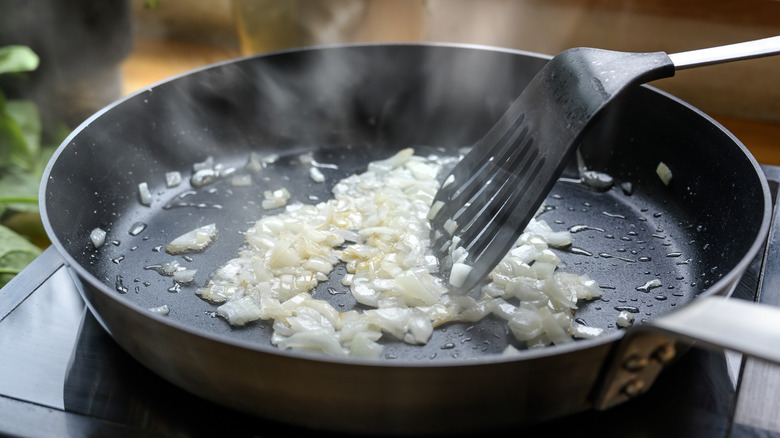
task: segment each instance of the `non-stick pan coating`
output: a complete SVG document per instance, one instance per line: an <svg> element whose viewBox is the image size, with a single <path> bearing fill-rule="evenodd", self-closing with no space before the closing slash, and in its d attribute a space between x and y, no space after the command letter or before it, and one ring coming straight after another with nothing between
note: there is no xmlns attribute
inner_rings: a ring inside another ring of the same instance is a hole
<svg viewBox="0 0 780 438"><path fill-rule="evenodd" d="M581 150L587 166L615 177L615 187L603 193L564 179L552 191L542 218L555 228L575 231L572 249L558 252L564 271L591 275L606 291L602 298L582 305L576 315L579 322L609 330L603 339L531 352L509 359L496 356L512 340L503 324L490 318L478 324L454 324L438 330L426 347L389 341L379 367L358 362L347 376L329 368L351 369L339 360L280 352L270 345L270 324L261 322L237 330L215 315L215 307L193 295L217 267L238 254L244 230L265 213L260 207L263 190L287 187L296 202L314 203L328 199L330 187L340 178L365 169L366 163L412 145L421 153L451 154L476 140L513 100L546 58L523 53L482 48L421 45L368 45L294 51L225 63L147 89L95 115L70 137L52 160L42 189L44 218L53 240L86 284L83 292L101 322L124 347L157 372L192 391L240 408L302 424L351 429L340 419L328 425L327 413L301 420L283 406L251 409L226 382L227 394L214 389L226 378L225 364L209 356L223 349L244 351L235 364L260 363L270 357L321 370L334 378L370 382L372 377L397 380L373 395L398 400L379 403L391 413L415 409L412 402L444 405L452 390L420 397L420 378L439 389L447 379L460 378L478 386L463 393L465 398L484 393L490 421L523 422L587 408L587 396L611 342L621 337L615 325L620 309L635 313L638 322L680 307L699 293L728 293L728 286L718 282L750 254L762 224L767 190L754 160L728 132L694 109L648 87L636 88L620 99L583 142ZM187 179L193 164L212 156L216 162L242 169L251 152L281 154L281 160L255 177L251 187L233 187L225 179L180 199L191 206L162 208L193 189L186 180L179 188L165 188L165 172L177 170ZM207 251L186 257L166 255L160 248L183 232L216 222L220 238ZM538 381L572 369L564 384L548 385L550 393L541 398L528 376L513 378L515 388L498 389L480 364L493 374L539 372ZM172 291L173 281L148 267L175 259L198 272L193 283ZM352 309L354 302L336 278L319 286L314 296L328 299L340 310ZM184 348L204 363L184 371L179 363L167 363L160 343ZM312 151L316 161L339 167L322 169L327 182L313 183L297 156ZM96 226L108 231L108 243L95 250L88 235ZM419 430L440 430L448 410L431 410L431 423ZM154 197L151 207L139 203L137 184L147 182ZM655 173L660 161L675 173L667 187ZM145 309L166 304L172 309L168 317L151 316ZM317 400L318 395L294 392L289 403ZM649 290L641 286L657 277L663 286ZM397 419L391 422L402 430L416 429ZM375 417L362 431L385 423ZM571 401L556 400L556 393L570 393ZM564 177L577 178L574 162ZM181 347L193 338L204 344ZM366 404L347 395L346 403ZM505 410L494 406L513 399ZM216 382L196 381L206 375Z"/></svg>

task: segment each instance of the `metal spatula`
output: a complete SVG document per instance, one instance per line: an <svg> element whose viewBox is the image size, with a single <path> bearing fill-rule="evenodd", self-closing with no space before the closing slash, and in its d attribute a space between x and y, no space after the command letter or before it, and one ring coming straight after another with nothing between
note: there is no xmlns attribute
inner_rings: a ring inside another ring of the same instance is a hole
<svg viewBox="0 0 780 438"><path fill-rule="evenodd" d="M776 54L780 51L780 36L765 39L668 55L664 52L638 53L619 52L588 48L576 48L565 51L551 59L533 79L502 117L454 168L437 193L430 212L432 248L441 265L440 271L454 289L465 293L478 285L511 249L546 197L573 153L581 136L596 117L619 94L632 86L673 75L675 70Z"/></svg>

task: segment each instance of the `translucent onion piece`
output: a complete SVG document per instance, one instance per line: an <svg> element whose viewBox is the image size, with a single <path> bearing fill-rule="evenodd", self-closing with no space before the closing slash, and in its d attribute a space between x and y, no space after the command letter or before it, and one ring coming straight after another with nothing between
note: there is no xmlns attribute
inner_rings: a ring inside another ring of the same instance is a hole
<svg viewBox="0 0 780 438"><path fill-rule="evenodd" d="M169 243L166 247L166 252L170 254L177 254L202 251L211 244L217 235L216 225L212 223L192 230L178 237Z"/></svg>

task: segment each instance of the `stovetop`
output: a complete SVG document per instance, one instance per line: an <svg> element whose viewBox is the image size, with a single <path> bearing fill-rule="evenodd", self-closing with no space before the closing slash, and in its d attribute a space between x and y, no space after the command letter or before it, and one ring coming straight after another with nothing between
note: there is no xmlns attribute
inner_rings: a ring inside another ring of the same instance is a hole
<svg viewBox="0 0 780 438"><path fill-rule="evenodd" d="M294 434L324 436L327 432L300 429L284 424L248 416L194 396L160 378L142 366L120 348L102 328L87 309L66 269L62 268L55 250L50 248L0 293L0 435L29 437L106 436L162 436L193 437L206 436L261 437ZM579 436L630 437L682 436L689 437L780 437L780 367L730 352L699 349L694 347L663 373L648 392L635 400L605 411L590 411L528 428L488 432L554 436L573 433ZM780 232L773 224L765 250L754 260L733 294L735 299L753 300L772 305L780 304ZM780 167L765 166L764 171L770 181L775 198L780 180Z"/></svg>

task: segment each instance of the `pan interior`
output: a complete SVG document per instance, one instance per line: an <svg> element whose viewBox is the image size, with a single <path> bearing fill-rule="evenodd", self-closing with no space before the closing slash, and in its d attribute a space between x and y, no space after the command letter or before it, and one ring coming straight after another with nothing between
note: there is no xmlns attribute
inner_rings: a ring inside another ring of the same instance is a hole
<svg viewBox="0 0 780 438"><path fill-rule="evenodd" d="M326 80L314 73L327 50L250 59L198 72L136 95L90 120L61 150L50 170L45 192L47 226L72 259L113 294L144 309L168 304L171 318L203 332L254 343L261 349L270 345L271 324L262 322L234 329L215 314L216 307L196 297L193 290L206 283L210 273L236 255L243 242L243 231L266 213L260 206L264 190L288 188L293 202L314 203L328 200L333 184L345 176L365 170L367 163L411 146L420 154L451 154L474 141L493 122L544 59L510 53L439 47L435 50L420 46L375 47L338 48L339 61L350 63L350 77L334 76ZM620 310L634 314L638 322L667 312L707 290L741 261L760 227L763 198L753 163L729 135L692 109L646 88L627 94L584 140L581 148L586 165L614 176L616 184L608 191L595 191L577 182L574 162L548 197L542 218L556 229L569 229L575 234L573 247L559 252L562 271L591 275L606 292L602 298L583 304L575 315L579 322L614 331ZM502 351L512 340L504 323L488 317L480 323L451 324L437 330L426 347L387 341L386 358L411 361L478 357ZM280 154L281 159L254 177L249 187L234 187L227 179L196 189L186 183L194 164L210 156L226 166L243 169L251 152ZM203 253L174 257L163 252L164 245L185 232L209 223L216 223L220 238ZM329 281L319 285L313 296L330 301L339 310L359 309L339 279L340 267ZM160 275L151 267L175 259L197 272L194 282L176 289L171 278ZM310 151L317 162L335 165L322 168L326 183L315 183L297 157ZM654 171L662 160L676 172L671 185L664 185ZM96 226L109 232L106 245L93 249L88 234ZM147 182L153 196L151 207L139 203L137 184ZM186 180L180 187L167 188L164 172L179 171ZM654 279L660 280L660 288L647 286ZM738 213L756 211L756 218ZM447 91L465 85L460 93ZM180 200L187 206L171 207ZM389 66L386 59L401 60Z"/></svg>

